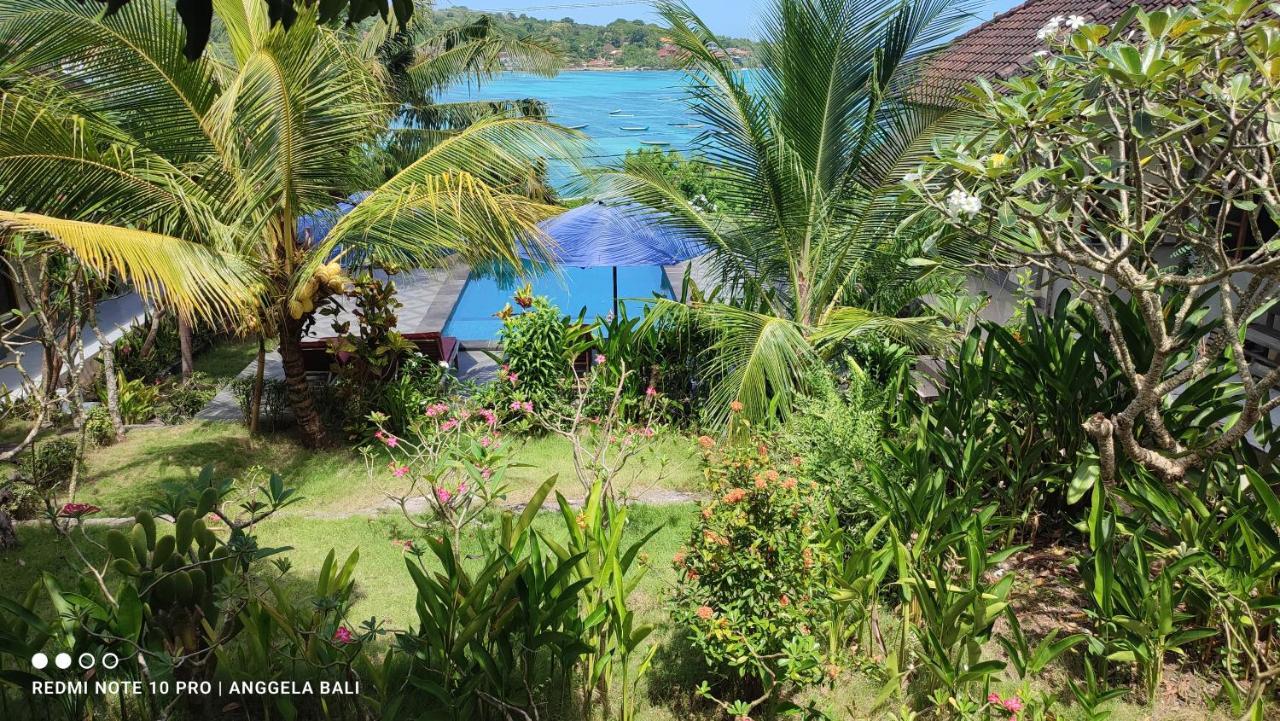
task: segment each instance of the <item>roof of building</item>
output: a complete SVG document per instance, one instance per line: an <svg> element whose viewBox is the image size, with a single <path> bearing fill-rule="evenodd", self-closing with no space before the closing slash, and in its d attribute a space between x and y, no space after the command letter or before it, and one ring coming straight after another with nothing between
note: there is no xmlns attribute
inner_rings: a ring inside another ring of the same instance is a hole
<svg viewBox="0 0 1280 721"><path fill-rule="evenodd" d="M1006 79L1015 75L1032 61L1035 52L1045 48L1044 42L1037 38L1037 32L1054 16L1081 15L1090 23L1113 24L1127 10L1135 4L1148 9L1187 5L1191 0L1029 0L962 34L927 62L922 76L930 96L950 97L977 78Z"/></svg>

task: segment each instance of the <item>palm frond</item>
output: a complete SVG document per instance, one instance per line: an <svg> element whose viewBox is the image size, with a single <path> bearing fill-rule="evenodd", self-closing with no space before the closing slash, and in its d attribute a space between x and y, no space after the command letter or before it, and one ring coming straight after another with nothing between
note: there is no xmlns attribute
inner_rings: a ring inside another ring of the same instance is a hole
<svg viewBox="0 0 1280 721"><path fill-rule="evenodd" d="M211 68L202 61L190 62L183 56L184 34L172 4L159 0L136 0L105 17L97 4L66 0L11 0L0 4L0 42L17 70L50 79L75 90L77 97L99 114L112 117L126 131L156 153L176 160L196 158L214 151L213 131L205 122L205 115L219 92Z"/></svg>
<svg viewBox="0 0 1280 721"><path fill-rule="evenodd" d="M190 318L213 319L237 317L252 309L258 302L251 289L258 287L258 277L237 256L219 253L181 239L132 228L70 220L32 213L0 211L0 228L5 234L28 233L38 236L32 245L51 241L74 255L88 267L104 275L115 273L131 284L143 298L161 301Z"/></svg>

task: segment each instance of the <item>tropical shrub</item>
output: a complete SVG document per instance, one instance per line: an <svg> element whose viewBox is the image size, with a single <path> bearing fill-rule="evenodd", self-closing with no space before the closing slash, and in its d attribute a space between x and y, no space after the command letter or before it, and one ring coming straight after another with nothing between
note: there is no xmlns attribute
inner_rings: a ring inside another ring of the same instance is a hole
<svg viewBox="0 0 1280 721"><path fill-rule="evenodd" d="M150 692L129 699L121 714L161 719L182 705L195 714L203 704L202 696L178 692L174 683L213 680L219 666L216 650L234 641L244 628L238 615L253 591L260 562L284 550L260 547L251 534L254 526L297 499L276 476L237 511L222 502L236 488L233 481L218 481L207 468L170 508L177 511L171 521L140 510L129 527L109 529L96 549L88 555L76 545L77 575L74 589L67 589L48 575L23 599L0 598L0 633L6 634L0 652L8 669L22 663L27 680L59 677L59 669L36 669L28 663L33 652L54 647L75 657L85 652L99 658L111 651L122 661L116 669L99 668L97 678L142 681ZM65 544L87 543L82 521L101 509L84 503L67 503L57 512L53 528ZM58 704L74 710L68 717L83 718L103 714L119 700L94 689L84 693L71 689L56 696ZM37 594L44 594L53 612L37 611ZM211 524L223 526L215 533Z"/></svg>
<svg viewBox="0 0 1280 721"><path fill-rule="evenodd" d="M263 378L260 419L264 419L273 428L280 428L290 407L287 395L287 386L281 378ZM252 411L255 380L252 376L240 376L233 380L229 387L236 400L246 425L248 425Z"/></svg>
<svg viewBox="0 0 1280 721"><path fill-rule="evenodd" d="M186 379L178 379L161 386L159 408L157 414L162 421L169 424L177 423L192 417L206 406L217 393L217 388L204 373L196 372Z"/></svg>
<svg viewBox="0 0 1280 721"><path fill-rule="evenodd" d="M127 424L139 424L148 422L155 418L161 395L159 386L142 378L128 380L123 373L117 371L117 388L120 413L123 422ZM99 387L99 400L102 405L107 405L107 393L105 387Z"/></svg>
<svg viewBox="0 0 1280 721"><path fill-rule="evenodd" d="M21 456L19 466L24 478L32 485L42 492L48 492L65 482L70 478L78 453L78 445L72 437L58 437L36 442L31 445L26 453Z"/></svg>
<svg viewBox="0 0 1280 721"><path fill-rule="evenodd" d="M375 406L379 412L386 416L384 430L395 432L407 432L413 422L421 417L424 410L433 404L447 400L461 389L458 380L446 364L436 362L417 352L404 356L394 377L382 384Z"/></svg>
<svg viewBox="0 0 1280 721"><path fill-rule="evenodd" d="M767 445L742 444L720 447L704 436L706 470L712 499L703 503L687 545L673 559L681 578L673 598L673 619L688 630L688 642L701 653L714 677L716 693L756 699L748 704L751 708L768 700L781 688L820 681L826 672L827 651L819 641L832 603L826 577L832 564L824 538L826 507L818 484L804 476L800 459L774 460Z"/></svg>
<svg viewBox="0 0 1280 721"><path fill-rule="evenodd" d="M870 465L876 465L882 473L898 473L897 466L884 450L885 428L885 403L862 373L854 371L847 376L845 386L838 388L830 374L824 373L808 382L814 390L798 404L796 411L779 430L776 452L785 457L803 458L806 476L820 481L839 514L842 526L851 533L862 534L880 517L869 497L878 492Z"/></svg>
<svg viewBox="0 0 1280 721"><path fill-rule="evenodd" d="M135 325L124 332L114 345L114 361L117 371L126 377L154 381L166 376L179 357L179 340L176 320L172 314L164 314L156 321L148 317L147 322ZM152 322L158 322L155 335L148 347L147 342Z"/></svg>
<svg viewBox="0 0 1280 721"><path fill-rule="evenodd" d="M397 645L410 661L409 682L428 696L428 717L456 719L485 719L566 717L569 712L572 673L578 658L589 650L582 640L581 594L590 579L576 579L572 571L583 555L561 558L550 552L530 526L553 484L553 478L538 490L518 519L505 513L494 537L479 537L482 556L478 564L462 564L461 551L448 536L426 539L426 551L415 548L405 561L417 593L417 626L396 636Z"/></svg>
<svg viewBox="0 0 1280 721"><path fill-rule="evenodd" d="M432 533L444 532L451 540L450 549L461 551L464 531L506 497L506 473L514 465L507 442L502 439L501 418L495 409L471 407L456 399L454 405L439 402L429 405L401 436L385 428L386 416L377 412L370 415L370 420L377 428L373 437L384 449L376 452L369 448L362 449L371 482L385 489L386 496L399 507L410 524ZM410 505L426 510L421 515L410 510Z"/></svg>
<svg viewBox="0 0 1280 721"><path fill-rule="evenodd" d="M521 310L513 311L509 305L502 311L503 323L499 336L502 345L504 362L497 383L500 394L497 404L499 408L506 408L502 400L530 401L537 407L562 403L564 388L573 376L573 362L591 346L591 327L566 316L544 296L532 296L527 286L516 293L514 300Z"/></svg>
<svg viewBox="0 0 1280 721"><path fill-rule="evenodd" d="M398 321L397 312L402 305L395 296L395 287L393 281L377 279L366 273L351 280L343 297L352 303L356 324L354 331L350 320L334 320L333 325L335 337L327 349L333 360L331 367L335 377L330 389L334 406L343 412L342 423L351 438L363 437L369 432L367 417L381 398L387 385L397 374L402 358L417 351L395 329ZM344 311L341 297L320 309L319 314L336 318Z"/></svg>
<svg viewBox="0 0 1280 721"><path fill-rule="evenodd" d="M87 413L85 417L86 431L89 441L95 445L100 446L110 445L116 441L116 433L110 417L109 409L104 405L98 404Z"/></svg>

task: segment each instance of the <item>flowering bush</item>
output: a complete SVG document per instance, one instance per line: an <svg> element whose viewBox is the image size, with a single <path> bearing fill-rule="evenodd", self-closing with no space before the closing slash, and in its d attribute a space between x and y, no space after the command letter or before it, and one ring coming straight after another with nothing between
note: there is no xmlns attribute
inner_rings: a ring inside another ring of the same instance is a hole
<svg viewBox="0 0 1280 721"><path fill-rule="evenodd" d="M500 430L500 415L495 409L434 402L424 408L420 419L412 423L403 437L385 429L386 415L372 413L370 419L379 429L373 434L377 443L385 448L386 455L366 450L365 456L371 479L392 484L386 495L401 507L410 523L419 528L439 531L442 527L451 537L455 549L459 548L462 530L506 495L505 472L512 464Z"/></svg>
<svg viewBox="0 0 1280 721"><path fill-rule="evenodd" d="M687 548L680 549L673 560L681 577L674 597L675 618L687 626L692 644L702 652L711 669L723 675L745 677L754 688L740 690L760 693L762 703L779 684L803 684L819 682L826 670L824 651L816 639L831 602L825 579L830 560L822 537L824 505L817 483L797 477L801 461L790 458L775 463L766 445L740 444L721 449L710 437L700 438L712 499L703 504Z"/></svg>

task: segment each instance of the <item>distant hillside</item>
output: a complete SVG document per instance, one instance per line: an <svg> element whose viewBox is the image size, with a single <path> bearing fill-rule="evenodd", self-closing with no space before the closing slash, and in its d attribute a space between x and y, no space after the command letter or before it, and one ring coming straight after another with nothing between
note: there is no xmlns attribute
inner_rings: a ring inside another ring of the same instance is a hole
<svg viewBox="0 0 1280 721"><path fill-rule="evenodd" d="M491 13L501 28L514 34L537 37L555 44L565 54L567 66L597 69L624 68L658 68L671 67L676 49L665 41L663 30L660 26L636 20L618 19L604 26L579 23L569 18L558 20L545 20L509 13ZM740 65L748 68L755 63L753 42L747 39L725 37L726 52ZM458 23L480 12L461 7L434 10L435 19L442 24Z"/></svg>

